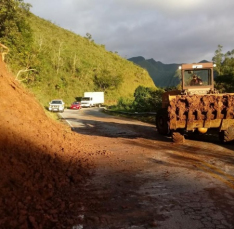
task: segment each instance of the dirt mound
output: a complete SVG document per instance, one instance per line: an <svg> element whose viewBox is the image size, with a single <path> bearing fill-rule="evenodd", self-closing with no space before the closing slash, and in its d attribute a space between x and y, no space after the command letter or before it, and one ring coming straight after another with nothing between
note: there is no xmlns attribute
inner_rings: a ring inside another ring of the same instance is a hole
<svg viewBox="0 0 234 229"><path fill-rule="evenodd" d="M0 161L1 165L0 170L0 228L51 228L70 228L79 224L80 220L78 216L79 210L83 208L82 197L82 186L89 175L93 165L87 155L88 149L81 145L85 140L83 136L71 132L69 128L64 127L63 125L51 120L46 116L42 107L36 100L33 95L28 92L7 72L5 64L0 59Z"/></svg>

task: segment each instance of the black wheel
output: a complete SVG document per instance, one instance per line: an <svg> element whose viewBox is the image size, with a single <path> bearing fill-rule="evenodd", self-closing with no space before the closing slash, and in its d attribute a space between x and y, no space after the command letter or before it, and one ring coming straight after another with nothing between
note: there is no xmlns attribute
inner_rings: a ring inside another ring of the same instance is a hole
<svg viewBox="0 0 234 229"><path fill-rule="evenodd" d="M184 143L185 140L184 135L179 132L172 132L172 141L175 143Z"/></svg>
<svg viewBox="0 0 234 229"><path fill-rule="evenodd" d="M219 134L219 138L222 143L226 143L234 140L234 126L229 126L227 130L223 131L222 130Z"/></svg>
<svg viewBox="0 0 234 229"><path fill-rule="evenodd" d="M162 109L158 111L156 117L156 126L159 133L163 135L168 135L170 132L168 124L168 116L167 109Z"/></svg>

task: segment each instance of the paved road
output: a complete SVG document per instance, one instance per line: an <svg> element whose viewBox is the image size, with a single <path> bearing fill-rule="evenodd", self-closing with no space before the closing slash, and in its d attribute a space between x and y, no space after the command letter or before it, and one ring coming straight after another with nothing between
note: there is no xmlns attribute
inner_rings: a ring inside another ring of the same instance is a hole
<svg viewBox="0 0 234 229"><path fill-rule="evenodd" d="M153 228L168 229L191 228L196 229L215 228L234 228L234 144L220 145L215 136L198 137L197 139L187 139L184 145L172 143L170 138L159 136L154 125L112 116L100 112L98 108L76 110L66 110L62 115L76 132L87 136L86 144L93 147L92 153L95 157L96 168L93 177L83 190L88 194L84 197L84 209L80 213L83 219L81 225L74 225L74 229L83 228L125 228L140 229Z"/></svg>

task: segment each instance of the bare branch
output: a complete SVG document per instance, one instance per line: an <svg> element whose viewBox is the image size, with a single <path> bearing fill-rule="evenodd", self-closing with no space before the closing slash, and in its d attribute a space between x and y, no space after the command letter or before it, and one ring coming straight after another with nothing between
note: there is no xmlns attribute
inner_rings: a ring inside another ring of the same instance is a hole
<svg viewBox="0 0 234 229"><path fill-rule="evenodd" d="M9 48L4 45L0 43L0 46L7 51L1 52L2 57L2 61L4 61L6 53L7 55L9 51Z"/></svg>
<svg viewBox="0 0 234 229"><path fill-rule="evenodd" d="M25 78L21 80L18 80L19 75L23 72L34 71L36 71L36 69L28 69L26 68L25 70L21 70L18 72L16 77L15 80L22 81L27 79L28 77Z"/></svg>

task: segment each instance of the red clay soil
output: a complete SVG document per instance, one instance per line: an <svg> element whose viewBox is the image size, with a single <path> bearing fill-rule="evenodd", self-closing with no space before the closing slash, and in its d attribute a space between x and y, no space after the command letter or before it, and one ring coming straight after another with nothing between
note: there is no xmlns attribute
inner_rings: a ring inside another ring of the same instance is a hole
<svg viewBox="0 0 234 229"><path fill-rule="evenodd" d="M5 64L0 58L0 164L0 228L5 229L18 228L16 229L38 228L42 229L63 228L71 228L80 222L79 215L79 211L82 207L82 188L93 167L93 162L88 158L90 151L81 144L86 140L81 135L71 132L69 128L47 117L42 107L37 101L34 96L22 87L7 71Z"/></svg>

